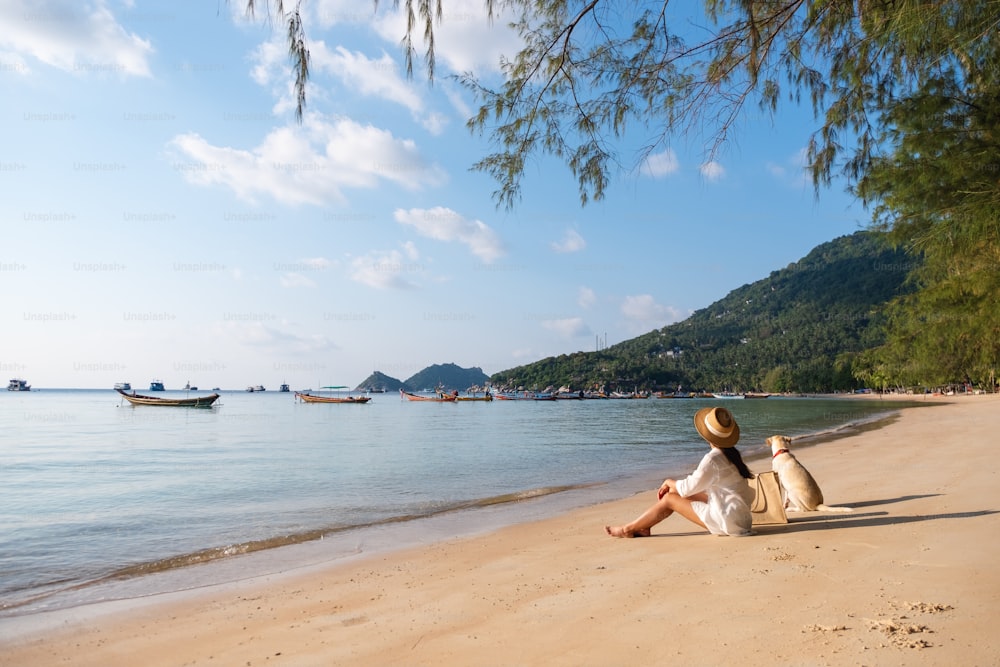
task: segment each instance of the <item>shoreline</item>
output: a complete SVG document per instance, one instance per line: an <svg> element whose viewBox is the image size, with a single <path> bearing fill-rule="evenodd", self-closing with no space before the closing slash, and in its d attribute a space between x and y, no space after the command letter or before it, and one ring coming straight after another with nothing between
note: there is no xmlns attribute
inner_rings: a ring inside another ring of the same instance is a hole
<svg viewBox="0 0 1000 667"><path fill-rule="evenodd" d="M219 585L229 585L309 567L316 563L333 565L346 559L406 548L410 545L425 543L423 535L434 535L437 540L461 538L633 495L659 483L663 475L678 477L688 474L700 458L700 453L691 452L688 460L652 461L629 474L565 487L545 487L460 503L418 516L391 517L372 523L348 525L334 529L312 529L300 534L288 534L250 542L213 547L160 560L124 566L99 578L72 584L0 608L0 620L58 613L78 607L177 593ZM818 445L865 430L876 429L890 422L898 411L917 403L895 400L878 413L855 415L843 423L811 432L798 432L793 439L798 448ZM744 439L743 456L748 463L769 460L770 453L763 444ZM386 534L385 538L359 548L361 533ZM849 395L816 395L817 399L851 400ZM478 526L483 519L489 521L485 529Z"/></svg>
<svg viewBox="0 0 1000 667"><path fill-rule="evenodd" d="M442 538L429 528L421 546L369 551L380 536L363 534L364 554L257 578L146 598L0 619L2 664L125 664L125 656L141 653L145 664L268 662L274 664L475 664L486 654L503 664L622 664L642 660L756 664L834 663L983 664L999 662L1000 645L985 629L997 607L998 578L992 572L993 538L1000 523L990 441L1000 423L998 396L934 397L935 411L904 409L887 425L792 449L820 482L829 504L852 506L854 513L791 515L788 526L760 527L757 535L741 539L712 537L677 517L665 521L645 540L614 540L603 535L603 524L626 521L649 503L647 492L492 529L487 523L470 536ZM722 630L712 625L721 613L734 620Z"/></svg>

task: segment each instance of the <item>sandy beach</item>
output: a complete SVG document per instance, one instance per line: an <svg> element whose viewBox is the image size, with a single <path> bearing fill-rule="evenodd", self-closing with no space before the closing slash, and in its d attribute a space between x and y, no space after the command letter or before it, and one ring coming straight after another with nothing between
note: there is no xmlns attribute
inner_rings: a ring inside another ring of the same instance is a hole
<svg viewBox="0 0 1000 667"><path fill-rule="evenodd" d="M486 534L238 584L32 619L29 629L0 619L0 664L7 665L596 665L1000 665L1000 640L991 625L1000 608L1000 576L995 566L1000 535L1000 474L995 447L1000 431L1000 396L935 398L942 405L905 410L888 426L793 451L822 486L827 504L852 506L854 512L791 514L788 525L764 527L746 538L714 537L676 516L658 525L649 539L613 539L602 528L632 519L655 498L655 491ZM770 461L751 461L753 471L769 469Z"/></svg>

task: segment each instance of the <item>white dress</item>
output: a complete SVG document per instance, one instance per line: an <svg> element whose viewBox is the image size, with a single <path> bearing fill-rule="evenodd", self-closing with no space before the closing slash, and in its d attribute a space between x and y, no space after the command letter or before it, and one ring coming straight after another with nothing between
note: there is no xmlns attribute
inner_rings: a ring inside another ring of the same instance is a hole
<svg viewBox="0 0 1000 667"><path fill-rule="evenodd" d="M752 519L750 506L754 498L754 492L732 463L726 457L722 450L712 447L709 453L705 455L694 472L684 479L677 481L677 492L684 497L703 492L707 494L708 502L692 501L692 508L713 535L749 535L752 529Z"/></svg>

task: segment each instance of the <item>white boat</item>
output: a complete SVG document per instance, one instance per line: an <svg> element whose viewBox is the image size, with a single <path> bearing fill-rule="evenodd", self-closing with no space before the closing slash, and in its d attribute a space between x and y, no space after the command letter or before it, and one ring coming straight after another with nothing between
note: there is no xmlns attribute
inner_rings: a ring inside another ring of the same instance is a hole
<svg viewBox="0 0 1000 667"><path fill-rule="evenodd" d="M729 392L723 392L721 393L713 393L712 396L718 399L743 399L745 398L744 394L740 394Z"/></svg>
<svg viewBox="0 0 1000 667"><path fill-rule="evenodd" d="M30 385L24 380L19 378L14 378L10 380L8 387L8 391L30 391L31 389Z"/></svg>
<svg viewBox="0 0 1000 667"><path fill-rule="evenodd" d="M131 391L131 386L129 382L120 382L114 384L114 389L118 390Z"/></svg>

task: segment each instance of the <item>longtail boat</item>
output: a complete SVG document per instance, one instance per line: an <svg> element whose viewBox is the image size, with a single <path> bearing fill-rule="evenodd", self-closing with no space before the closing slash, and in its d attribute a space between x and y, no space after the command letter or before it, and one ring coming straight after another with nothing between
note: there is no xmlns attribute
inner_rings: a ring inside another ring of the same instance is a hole
<svg viewBox="0 0 1000 667"><path fill-rule="evenodd" d="M348 403L363 404L368 402L372 399L367 396L320 396L299 392L295 392L295 397L303 402L310 403Z"/></svg>
<svg viewBox="0 0 1000 667"><path fill-rule="evenodd" d="M130 394L120 389L115 389L120 395L134 405L172 406L181 407L210 407L220 397L219 394L213 393L209 395L197 397L177 398L155 397L139 395L134 392Z"/></svg>
<svg viewBox="0 0 1000 667"><path fill-rule="evenodd" d="M456 402L456 396L447 394L435 396L422 396L408 392L400 389L401 398L411 401L436 402Z"/></svg>
<svg viewBox="0 0 1000 667"><path fill-rule="evenodd" d="M517 392L496 393L495 398L499 400L522 401L552 401L557 400L556 394L548 393L541 393L529 391L519 391Z"/></svg>

